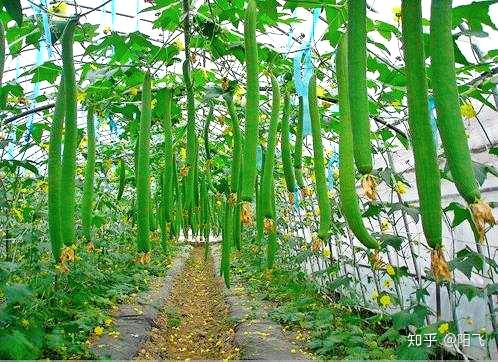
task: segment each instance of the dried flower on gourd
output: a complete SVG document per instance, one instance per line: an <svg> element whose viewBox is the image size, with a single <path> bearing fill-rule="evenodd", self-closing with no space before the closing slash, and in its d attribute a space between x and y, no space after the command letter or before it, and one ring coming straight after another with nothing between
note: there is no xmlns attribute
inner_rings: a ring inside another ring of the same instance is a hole
<svg viewBox="0 0 498 362"><path fill-rule="evenodd" d="M288 195L289 201L292 205L293 204L295 200L295 198L294 193L290 192L289 193Z"/></svg>
<svg viewBox="0 0 498 362"><path fill-rule="evenodd" d="M189 171L189 167L187 166L183 166L180 171L180 175L182 178L187 176Z"/></svg>
<svg viewBox="0 0 498 362"><path fill-rule="evenodd" d="M452 274L446 261L442 249L434 249L431 253L431 268L434 275L436 281L451 281Z"/></svg>
<svg viewBox="0 0 498 362"><path fill-rule="evenodd" d="M145 265L149 263L151 259L151 255L150 252L146 252L144 253L140 253L136 260L137 263L140 264Z"/></svg>
<svg viewBox="0 0 498 362"><path fill-rule="evenodd" d="M321 239L318 235L314 235L312 241L311 248L312 252L317 253L320 251L320 248L322 244L322 240Z"/></svg>
<svg viewBox="0 0 498 362"><path fill-rule="evenodd" d="M235 193L230 193L228 197L228 200L227 200L229 204L233 206L234 205L236 204L237 200L237 194Z"/></svg>
<svg viewBox="0 0 498 362"><path fill-rule="evenodd" d="M377 199L377 183L376 178L372 175L368 174L361 177L361 183L364 195L371 200L374 201Z"/></svg>
<svg viewBox="0 0 498 362"><path fill-rule="evenodd" d="M373 269L377 270L385 268L387 264L383 261L380 255L379 251L376 250L373 254L371 254L369 258L370 260L371 265Z"/></svg>
<svg viewBox="0 0 498 362"><path fill-rule="evenodd" d="M74 262L75 260L75 246L66 246L62 251L60 258L60 263L63 264L66 262Z"/></svg>
<svg viewBox="0 0 498 362"><path fill-rule="evenodd" d="M241 220L242 224L247 226L252 224L252 206L250 202L243 202L241 208Z"/></svg>
<svg viewBox="0 0 498 362"><path fill-rule="evenodd" d="M478 202L470 205L470 210L471 208L474 223L476 226L479 236L480 243L484 242L485 236L485 232L486 224L493 225L497 224L495 219L491 208L487 202L483 200L479 200Z"/></svg>
<svg viewBox="0 0 498 362"><path fill-rule="evenodd" d="M267 235L271 233L275 230L275 222L273 219L269 218L265 218L264 221L264 230Z"/></svg>

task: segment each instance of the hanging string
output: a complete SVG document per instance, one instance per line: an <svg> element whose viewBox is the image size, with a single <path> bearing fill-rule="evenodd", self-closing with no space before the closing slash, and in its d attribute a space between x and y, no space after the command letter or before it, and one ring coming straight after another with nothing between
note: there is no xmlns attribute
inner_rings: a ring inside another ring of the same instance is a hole
<svg viewBox="0 0 498 362"><path fill-rule="evenodd" d="M136 32L139 32L140 30L140 21L139 14L141 10L140 1L141 0L137 0L136 3Z"/></svg>
<svg viewBox="0 0 498 362"><path fill-rule="evenodd" d="M49 53L49 46L45 40L41 39L39 45L35 50L36 59L35 63L38 68L43 62L43 50L46 49ZM34 112L28 116L27 125L28 131L24 139L27 144L30 141L32 133L35 115ZM30 109L34 109L37 105L36 99L40 93L40 82L35 82L33 90L31 97L31 105ZM31 5L36 17L44 17L39 7L33 4ZM43 0L40 0L41 5Z"/></svg>
<svg viewBox="0 0 498 362"><path fill-rule="evenodd" d="M430 123L434 140L436 146L436 150L439 149L439 136L436 118L435 115L435 101L433 97L434 96L429 96L428 103L430 119Z"/></svg>
<svg viewBox="0 0 498 362"><path fill-rule="evenodd" d="M258 145L256 151L256 158L257 168L260 172L262 169L262 160L263 158L262 149L260 145Z"/></svg>
<svg viewBox="0 0 498 362"><path fill-rule="evenodd" d="M313 74L313 69L311 45L314 40L314 35L317 22L318 22L321 9L317 8L312 11L313 20L309 38L302 49L296 53L296 55L293 60L293 71L296 93L303 98L303 136L307 136L311 134L311 123L308 98L308 90L309 82Z"/></svg>
<svg viewBox="0 0 498 362"><path fill-rule="evenodd" d="M113 0L111 2L111 27L112 31L115 31L116 15L116 2L117 1Z"/></svg>
<svg viewBox="0 0 498 362"><path fill-rule="evenodd" d="M334 170L338 164L339 160L339 156L337 150L336 151L336 146L334 143L334 150L333 150L328 162L327 169L327 182L329 191L333 190L334 186Z"/></svg>
<svg viewBox="0 0 498 362"><path fill-rule="evenodd" d="M49 24L49 20L48 13L44 11L42 13L41 11L42 20L43 24L45 41L48 58L51 59L52 55L52 36ZM41 3L45 6L43 7L48 8L48 0L41 0Z"/></svg>

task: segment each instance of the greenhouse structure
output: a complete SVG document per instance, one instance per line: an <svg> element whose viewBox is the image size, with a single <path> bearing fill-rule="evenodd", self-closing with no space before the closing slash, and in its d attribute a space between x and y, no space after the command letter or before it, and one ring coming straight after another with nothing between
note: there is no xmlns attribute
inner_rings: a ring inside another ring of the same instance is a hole
<svg viewBox="0 0 498 362"><path fill-rule="evenodd" d="M498 71L498 0L0 0L0 360L70 359L265 360L498 360Z"/></svg>

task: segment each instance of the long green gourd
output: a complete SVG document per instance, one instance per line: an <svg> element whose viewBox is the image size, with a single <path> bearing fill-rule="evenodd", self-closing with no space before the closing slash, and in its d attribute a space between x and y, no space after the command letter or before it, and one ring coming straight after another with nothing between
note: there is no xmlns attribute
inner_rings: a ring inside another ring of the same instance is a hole
<svg viewBox="0 0 498 362"><path fill-rule="evenodd" d="M434 249L442 248L442 225L440 175L437 160L436 146L432 132L428 105L428 93L423 37L421 0L403 0L401 9L403 48L406 66L408 107L409 115L408 119L415 162L415 170L422 224L425 236L430 247Z"/></svg>
<svg viewBox="0 0 498 362"><path fill-rule="evenodd" d="M275 151L277 140L277 135L280 112L280 105L281 101L280 88L278 82L272 74L270 76L271 80L272 94L272 106L269 129L268 133L267 150L264 165L264 169L261 188L261 194L263 209L263 216L272 220L274 219L271 195L272 194L273 178L273 171L275 156Z"/></svg>
<svg viewBox="0 0 498 362"><path fill-rule="evenodd" d="M183 65L183 74L187 97L187 159L186 166L188 167L187 180L187 190L185 206L188 209L192 208L194 203L194 171L196 154L195 153L197 139L196 141L195 113L195 109L193 85L191 79L189 60L186 60Z"/></svg>
<svg viewBox="0 0 498 362"><path fill-rule="evenodd" d="M438 127L450 170L458 191L469 204L477 203L481 197L475 176L464 127L461 116L456 81L452 28L452 1L448 0L432 0L431 11L430 42L431 56L432 84L438 118Z"/></svg>
<svg viewBox="0 0 498 362"><path fill-rule="evenodd" d="M302 167L302 160L303 138L303 98L299 96L299 102L298 115L296 129L296 137L293 160L294 168L295 179L297 184L300 189L304 189L304 183Z"/></svg>
<svg viewBox="0 0 498 362"><path fill-rule="evenodd" d="M236 194L236 203L233 215L234 228L233 233L234 244L239 251L241 247L241 222L240 218L241 208L240 202L242 177L241 170L241 163L242 142L239 121L233 100L233 93L229 92L224 97L231 120L232 131L233 135L233 156L231 168L231 192Z"/></svg>
<svg viewBox="0 0 498 362"><path fill-rule="evenodd" d="M65 103L64 143L61 172L61 217L61 228L63 241L65 245L72 245L75 241L75 179L76 169L77 131L77 107L76 88L75 71L73 51L74 35L75 29L78 22L78 18L70 18L66 25L62 37L62 50Z"/></svg>
<svg viewBox="0 0 498 362"><path fill-rule="evenodd" d="M50 132L50 138L48 158L48 222L50 239L53 257L55 262L59 262L63 243L61 231L61 206L60 202L61 192L61 148L63 128L65 108L65 103L64 80L62 77L61 80L58 93Z"/></svg>
<svg viewBox="0 0 498 362"><path fill-rule="evenodd" d="M241 135L239 121L235 108L233 100L233 93L230 92L224 96L224 97L231 120L231 124L233 136L233 152L231 170L231 192L236 192L239 188L240 175L241 167L241 152L242 148Z"/></svg>
<svg viewBox="0 0 498 362"><path fill-rule="evenodd" d="M230 204L227 198L225 209L224 222L224 229L222 241L221 269L221 273L224 279L226 287L230 287L230 258L232 238L233 225L232 220L233 216L232 216Z"/></svg>
<svg viewBox="0 0 498 362"><path fill-rule="evenodd" d="M83 194L81 204L81 217L83 235L88 243L92 241L91 233L91 229L93 217L92 213L93 205L94 182L96 149L95 140L95 136L94 113L93 106L89 106L87 113L87 155L84 178Z"/></svg>
<svg viewBox="0 0 498 362"><path fill-rule="evenodd" d="M309 103L310 109L311 127L313 143L314 175L315 174L317 196L320 213L320 224L318 233L318 237L323 241L327 241L330 234L331 210L330 202L328 196L327 179L326 181L325 171L324 154L321 133L321 119L318 108L318 103L316 93L316 76L314 75L310 78L309 89Z"/></svg>
<svg viewBox="0 0 498 362"><path fill-rule="evenodd" d="M3 76L5 64L6 51L5 40L5 29L2 21L0 21L0 85L2 85Z"/></svg>
<svg viewBox="0 0 498 362"><path fill-rule="evenodd" d="M248 0L245 14L244 29L244 37L246 60L247 84L246 89L246 102L245 139L243 151L243 155L242 172L244 176L242 180L241 199L245 202L251 202L253 198L256 175L256 150L258 137L259 105L258 56L256 34L257 8L255 0ZM242 208L247 212L252 208L246 205ZM253 217L249 215L243 221L250 221Z"/></svg>
<svg viewBox="0 0 498 362"><path fill-rule="evenodd" d="M124 192L126 177L126 165L123 157L120 159L119 172L119 183L118 187L117 202L121 199Z"/></svg>
<svg viewBox="0 0 498 362"><path fill-rule="evenodd" d="M290 129L289 126L290 100L289 93L285 91L284 98L284 103L282 120L281 127L281 142L282 160L284 175L288 192L294 192L296 189L296 181L292 162L291 149L289 138Z"/></svg>
<svg viewBox="0 0 498 362"><path fill-rule="evenodd" d="M151 115L151 77L150 73L146 73L144 78L142 94L142 105L140 121L139 140L137 160L137 170L136 174L137 180L137 225L138 229L137 244L138 251L145 253L150 252L150 244L149 205L150 200L149 177L149 158Z"/></svg>
<svg viewBox="0 0 498 362"><path fill-rule="evenodd" d="M278 247L277 238L277 232L276 224L275 222L268 224L269 231L268 229L267 255L267 269L273 269L276 257ZM275 213L275 195L273 181L273 177L272 179L271 203L273 218L274 221L276 216Z"/></svg>
<svg viewBox="0 0 498 362"><path fill-rule="evenodd" d="M349 227L353 233L363 245L370 249L378 249L380 244L373 238L365 227L360 210L358 196L356 192L355 181L355 173L353 151L353 137L350 113L348 86L348 70L347 41L345 35L340 41L336 59L336 69L338 85L338 90L339 106L341 125L340 129L339 160L340 169L339 176L341 209Z"/></svg>
<svg viewBox="0 0 498 362"><path fill-rule="evenodd" d="M372 150L370 136L370 132L366 72L366 0L348 0L348 52L349 86L350 106L354 108L354 112L350 112L353 132L354 152L354 157L358 170L363 176L372 173Z"/></svg>
<svg viewBox="0 0 498 362"><path fill-rule="evenodd" d="M172 219L171 220L173 200L173 139L171 115L172 93L170 88L165 89L164 101L165 108L163 121L164 143L164 160L165 164L162 194L162 201L164 213L164 217L160 220L161 226L164 222L165 237L169 237Z"/></svg>

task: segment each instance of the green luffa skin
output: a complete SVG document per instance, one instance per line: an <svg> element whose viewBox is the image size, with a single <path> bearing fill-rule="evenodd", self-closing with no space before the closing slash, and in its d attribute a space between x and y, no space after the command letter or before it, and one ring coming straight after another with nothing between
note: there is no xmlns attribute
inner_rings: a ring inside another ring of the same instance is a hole
<svg viewBox="0 0 498 362"><path fill-rule="evenodd" d="M87 111L87 156L84 177L83 197L81 203L81 216L83 235L88 242L92 241L91 231L93 216L93 201L94 187L95 165L96 150L95 139L94 110L92 106L90 106Z"/></svg>
<svg viewBox="0 0 498 362"><path fill-rule="evenodd" d="M150 73L146 73L143 84L142 99L142 108L140 120L140 126L137 159L137 211L137 225L138 229L137 246L139 252L150 252L150 223L149 206L150 200L149 177L149 158L151 115L151 77Z"/></svg>
<svg viewBox="0 0 498 362"><path fill-rule="evenodd" d="M63 128L65 109L65 102L64 79L62 78L60 84L53 116L50 133L50 137L48 159L48 222L50 239L53 257L55 262L58 262L60 259L63 242L61 230L61 205L60 201L61 193L61 151Z"/></svg>
<svg viewBox="0 0 498 362"><path fill-rule="evenodd" d="M289 137L290 130L289 126L290 98L288 92L285 92L284 96L284 100L283 113L281 127L281 144L282 162L284 174L287 190L290 192L294 192L296 189L296 183L292 161L291 151L291 147Z"/></svg>
<svg viewBox="0 0 498 362"><path fill-rule="evenodd" d="M304 188L304 182L302 168L302 160L303 138L303 101L302 97L299 97L299 102L298 115L296 129L296 139L294 151L294 159L293 157L295 179L297 184L300 189Z"/></svg>
<svg viewBox="0 0 498 362"><path fill-rule="evenodd" d="M322 240L328 240L330 234L331 212L330 202L328 196L327 182L325 172L324 154L321 133L321 119L318 108L318 103L316 93L316 77L312 76L309 85L309 98L311 125L313 144L314 171L316 183L316 190L320 214L320 225L318 235Z"/></svg>
<svg viewBox="0 0 498 362"><path fill-rule="evenodd" d="M76 87L74 59L73 53L74 33L78 22L78 18L70 18L66 25L62 37L62 48L63 70L65 101L64 147L63 152L61 172L61 229L63 241L65 245L72 245L75 241L75 186L76 164L77 137L78 133L77 126L77 110Z"/></svg>
<svg viewBox="0 0 498 362"><path fill-rule="evenodd" d="M118 188L117 201L120 201L124 192L126 177L126 166L125 162L123 158L120 159L119 172L119 183Z"/></svg>
<svg viewBox="0 0 498 362"><path fill-rule="evenodd" d="M0 21L0 85L2 85L3 75L4 71L6 54L5 37L5 29L2 21Z"/></svg>
<svg viewBox="0 0 498 362"><path fill-rule="evenodd" d="M164 98L165 106L163 122L164 142L164 160L165 164L163 184L162 201L164 213L164 217L161 221L161 224L166 223L165 227L168 232L171 227L173 207L173 137L171 115L172 93L172 89L166 89Z"/></svg>
<svg viewBox="0 0 498 362"><path fill-rule="evenodd" d="M254 189L256 177L256 153L258 134L259 108L258 54L256 36L257 9L255 0L248 0L245 16L244 27L244 38L246 58L247 81L246 92L246 101L245 142L243 150L243 158L242 169L243 177L242 182L241 197L242 201L252 201L254 193Z"/></svg>
<svg viewBox="0 0 498 362"><path fill-rule="evenodd" d="M275 152L277 141L277 135L280 112L280 101L281 103L280 88L275 76L271 75L272 92L273 94L271 115L267 146L267 150L265 159L261 190L262 203L263 207L263 217L274 219L274 216L271 196L273 192L273 170L275 158Z"/></svg>
<svg viewBox="0 0 498 362"><path fill-rule="evenodd" d="M437 160L436 146L432 132L428 105L428 93L423 37L421 0L403 0L401 10L403 47L406 66L408 107L409 115L408 119L415 162L415 171L419 200L421 220L425 236L430 247L438 250L442 245L442 225L441 202L440 175Z"/></svg>
<svg viewBox="0 0 498 362"><path fill-rule="evenodd" d="M341 209L349 227L353 233L363 245L370 249L379 249L379 243L370 235L363 222L355 185L355 173L353 153L353 134L350 115L350 110L348 88L348 71L347 42L344 36L340 41L336 59L336 69L337 73L340 119L341 126L340 131L339 156L340 173L339 173Z"/></svg>
<svg viewBox="0 0 498 362"><path fill-rule="evenodd" d="M461 116L455 69L455 63L452 30L452 0L433 0L431 7L430 41L431 57L432 85L437 113L438 127L451 175L460 194L470 205L477 202L482 198L476 179L463 122Z"/></svg>
<svg viewBox="0 0 498 362"><path fill-rule="evenodd" d="M353 108L350 112L353 133L354 151L354 158L359 172L364 175L371 173L373 168L372 161L372 149L370 135L369 115L366 72L366 61L367 57L366 50L366 0L348 0L348 56L349 88L350 106Z"/></svg>

